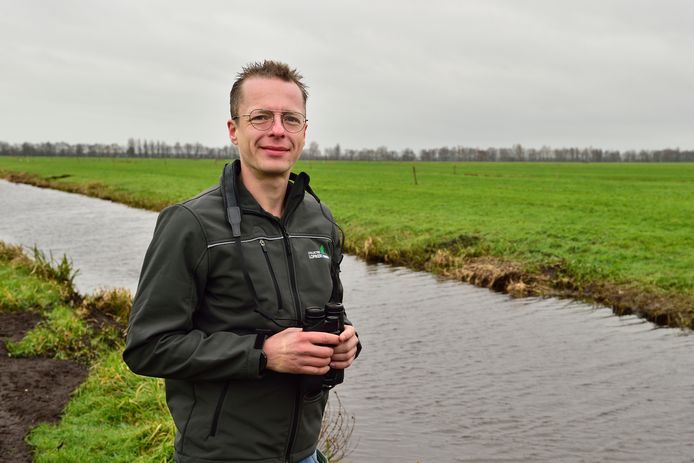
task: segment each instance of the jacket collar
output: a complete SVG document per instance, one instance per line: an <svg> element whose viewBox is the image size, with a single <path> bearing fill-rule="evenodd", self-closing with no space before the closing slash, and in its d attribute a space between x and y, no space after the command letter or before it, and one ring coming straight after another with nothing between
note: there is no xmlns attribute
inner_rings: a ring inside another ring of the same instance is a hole
<svg viewBox="0 0 694 463"><path fill-rule="evenodd" d="M282 218L290 216L296 209L303 199L306 191L312 194L309 184L310 178L304 171L298 174L291 173L284 199L284 214ZM235 160L232 165L233 173L232 187L236 197L237 203L242 210L251 210L260 213L266 213L247 189L240 180L241 165L240 160Z"/></svg>

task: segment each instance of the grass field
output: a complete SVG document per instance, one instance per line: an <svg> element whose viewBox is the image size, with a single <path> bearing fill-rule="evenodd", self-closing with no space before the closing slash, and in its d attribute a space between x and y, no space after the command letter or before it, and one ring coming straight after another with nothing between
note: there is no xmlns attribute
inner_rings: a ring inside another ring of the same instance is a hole
<svg viewBox="0 0 694 463"><path fill-rule="evenodd" d="M347 249L364 257L424 269L520 294L555 294L594 300L614 306L618 311L642 313L663 324L694 326L694 164L469 163L397 163L305 161L296 168L310 173L315 191L329 205L347 233ZM224 163L213 161L89 158L30 158L0 157L0 173L6 177L91 194L154 210L188 197L216 182ZM36 177L12 175L25 172Z"/></svg>

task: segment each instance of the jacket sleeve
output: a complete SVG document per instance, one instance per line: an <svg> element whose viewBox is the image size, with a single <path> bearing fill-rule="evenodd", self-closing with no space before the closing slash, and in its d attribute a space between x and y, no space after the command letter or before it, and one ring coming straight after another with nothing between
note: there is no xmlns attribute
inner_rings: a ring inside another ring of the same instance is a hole
<svg viewBox="0 0 694 463"><path fill-rule="evenodd" d="M243 378L259 378L259 363L261 351L254 347L255 335L241 335L223 331L208 334L194 327L193 315L204 293L208 262L207 244L203 230L194 214L184 206L177 205L166 209L160 214L151 243L146 253L138 287L131 311L123 359L132 371L138 374L164 378L209 381Z"/></svg>

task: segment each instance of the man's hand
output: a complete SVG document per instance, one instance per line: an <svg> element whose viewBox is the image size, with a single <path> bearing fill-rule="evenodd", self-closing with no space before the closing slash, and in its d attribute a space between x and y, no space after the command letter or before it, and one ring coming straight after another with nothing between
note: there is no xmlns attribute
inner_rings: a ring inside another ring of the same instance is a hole
<svg viewBox="0 0 694 463"><path fill-rule="evenodd" d="M357 351L357 345L359 341L353 326L349 325L345 325L345 329L339 336L339 344L334 347L332 356L330 360L330 367L336 369L346 369L351 365L355 358Z"/></svg>
<svg viewBox="0 0 694 463"><path fill-rule="evenodd" d="M329 371L331 360L335 351L333 346L338 346L341 336L322 332L303 331L301 328L291 327L267 338L263 346L263 350L267 357L267 369L278 372L285 373L315 375L323 375Z"/></svg>

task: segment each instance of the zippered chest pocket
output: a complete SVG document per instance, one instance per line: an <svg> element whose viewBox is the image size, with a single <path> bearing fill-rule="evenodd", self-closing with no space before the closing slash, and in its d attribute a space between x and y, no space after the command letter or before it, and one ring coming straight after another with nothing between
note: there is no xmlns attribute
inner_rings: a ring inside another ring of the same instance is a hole
<svg viewBox="0 0 694 463"><path fill-rule="evenodd" d="M279 313L283 311L284 305L282 296L278 281L277 276L272 264L267 246L267 245L264 239L260 239L259 242L267 268L270 274L271 279L273 284L276 296L277 304L277 312Z"/></svg>
<svg viewBox="0 0 694 463"><path fill-rule="evenodd" d="M329 237L317 236L290 235L290 240L293 252L293 259L296 270L296 279L302 302L305 307L312 306L322 306L329 301L332 290L332 281L330 272L332 263L332 258L334 250L332 241Z"/></svg>
<svg viewBox="0 0 694 463"><path fill-rule="evenodd" d="M256 306L264 317L272 321L274 325L279 327L296 326L300 317L299 310L295 305L292 295L292 284L290 267L291 263L287 255L285 243L283 237L274 237L262 236L257 238L247 240L242 242L249 276L255 289L257 300Z"/></svg>

